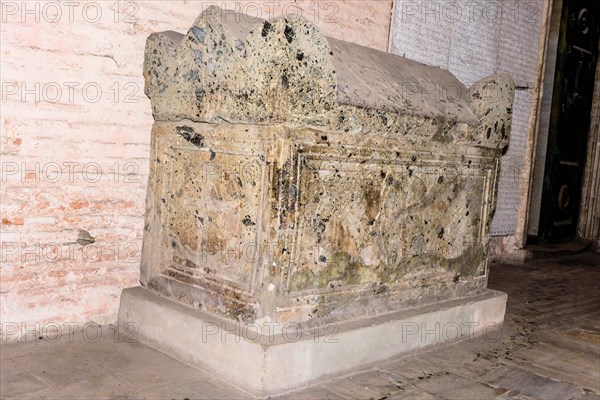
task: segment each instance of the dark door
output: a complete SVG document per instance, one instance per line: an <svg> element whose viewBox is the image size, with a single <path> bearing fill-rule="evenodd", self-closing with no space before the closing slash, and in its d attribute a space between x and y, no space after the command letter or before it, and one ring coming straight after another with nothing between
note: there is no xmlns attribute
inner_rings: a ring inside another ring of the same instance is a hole
<svg viewBox="0 0 600 400"><path fill-rule="evenodd" d="M600 0L564 0L561 23L551 116L542 198L539 232L543 241L553 242L573 239L576 235L582 187L582 182L592 102L598 48Z"/></svg>

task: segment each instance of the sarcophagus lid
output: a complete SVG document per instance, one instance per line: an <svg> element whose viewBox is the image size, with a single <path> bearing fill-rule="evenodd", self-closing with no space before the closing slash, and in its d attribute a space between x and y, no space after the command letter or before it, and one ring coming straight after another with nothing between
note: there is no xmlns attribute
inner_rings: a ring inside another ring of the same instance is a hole
<svg viewBox="0 0 600 400"><path fill-rule="evenodd" d="M255 124L283 124L295 127L309 127L352 134L372 134L399 138L410 143L429 142L462 143L491 148L502 148L508 145L514 85L510 75L500 74L484 79L468 89L447 70L426 65L403 57L324 36L315 25L304 19L293 16L265 21L212 6L202 13L185 35L170 31L151 35L147 43L144 69L147 96L151 97L154 117L158 121L171 121L185 119L197 122L220 122Z"/></svg>

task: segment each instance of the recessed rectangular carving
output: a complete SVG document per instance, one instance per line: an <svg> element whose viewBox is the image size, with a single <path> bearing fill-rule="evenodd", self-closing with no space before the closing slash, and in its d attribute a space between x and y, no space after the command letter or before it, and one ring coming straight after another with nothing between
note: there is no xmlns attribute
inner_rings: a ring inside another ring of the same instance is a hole
<svg viewBox="0 0 600 400"><path fill-rule="evenodd" d="M451 160L428 160L402 161L411 158L410 154L383 153L388 156L380 159L338 157L304 154L299 164L300 188L300 217L295 257L288 284L291 291L347 285L378 283L395 284L406 274L414 270L430 268L432 264L458 272L465 278L477 274L481 265L470 258L481 258L484 252L481 237L483 226L487 217L484 212L489 196L489 170L483 170L473 162L463 165Z"/></svg>
<svg viewBox="0 0 600 400"><path fill-rule="evenodd" d="M256 246L260 241L260 221L264 166L259 157L241 152L222 151L216 148L197 148L182 142L172 134L161 139L158 145L163 163L160 172L163 184L158 194L165 217L166 233L171 241L173 264L191 274L207 274L214 278L229 281L250 292L258 258Z"/></svg>

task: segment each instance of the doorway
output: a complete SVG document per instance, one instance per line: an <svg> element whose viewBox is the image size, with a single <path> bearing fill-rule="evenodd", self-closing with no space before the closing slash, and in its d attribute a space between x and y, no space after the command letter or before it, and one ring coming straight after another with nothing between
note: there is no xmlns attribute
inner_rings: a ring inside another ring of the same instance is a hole
<svg viewBox="0 0 600 400"><path fill-rule="evenodd" d="M551 105L549 119L539 210L539 222L530 241L547 242L551 243L571 240L576 238L582 194L582 184L585 165L598 52L598 41L600 34L600 3L596 0L564 0L561 7Z"/></svg>

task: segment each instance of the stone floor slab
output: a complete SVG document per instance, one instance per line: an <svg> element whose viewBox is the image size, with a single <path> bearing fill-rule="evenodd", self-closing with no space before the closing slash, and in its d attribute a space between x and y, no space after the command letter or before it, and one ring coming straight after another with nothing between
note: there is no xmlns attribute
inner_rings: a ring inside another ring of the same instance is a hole
<svg viewBox="0 0 600 400"><path fill-rule="evenodd" d="M506 391L502 389L495 389L485 384L474 381L447 372L426 378L415 384L419 388L428 392L450 400L492 400Z"/></svg>
<svg viewBox="0 0 600 400"><path fill-rule="evenodd" d="M516 391L536 399L543 400L570 399L576 398L583 393L582 389L571 385L540 376L516 367L508 366L503 365L491 372L483 376L481 380L494 387L499 388Z"/></svg>
<svg viewBox="0 0 600 400"><path fill-rule="evenodd" d="M363 373L345 378L338 379L324 385L325 388L345 399L376 399L387 398L392 395L401 391L410 386L409 382L406 379L386 371L375 370L371 370Z"/></svg>

